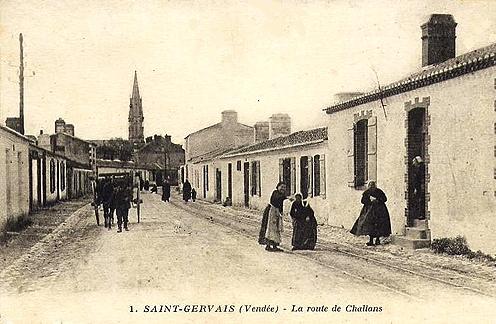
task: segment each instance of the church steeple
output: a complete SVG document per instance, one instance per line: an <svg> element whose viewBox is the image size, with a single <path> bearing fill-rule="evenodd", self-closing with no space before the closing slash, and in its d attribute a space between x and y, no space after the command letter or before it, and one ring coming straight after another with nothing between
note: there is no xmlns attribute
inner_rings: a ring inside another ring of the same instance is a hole
<svg viewBox="0 0 496 324"><path fill-rule="evenodd" d="M137 72L135 70L134 78L132 94L130 100L129 119L128 117L129 127L129 141L134 145L139 144L144 142L144 136L143 119L144 121L142 106L142 99L140 96L137 76Z"/></svg>

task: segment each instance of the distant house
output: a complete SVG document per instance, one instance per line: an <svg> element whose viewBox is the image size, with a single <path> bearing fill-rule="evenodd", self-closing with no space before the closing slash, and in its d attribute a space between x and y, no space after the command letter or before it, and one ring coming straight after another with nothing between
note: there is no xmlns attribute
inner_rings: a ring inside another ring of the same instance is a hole
<svg viewBox="0 0 496 324"><path fill-rule="evenodd" d="M338 102L327 108L329 138L328 153L333 163L327 167L327 182L328 192L332 192L329 202L329 224L351 228L360 210L360 198L368 181L374 180L386 193L396 242L405 246L420 247L428 245L431 237L441 237L464 235L473 248L496 252L496 242L493 238L496 222L496 43L459 56L455 56L455 21L451 15L433 15L422 27L422 68L405 78L372 91ZM415 169L412 161L418 155L424 162L421 169ZM413 188L418 181L420 192Z"/></svg>

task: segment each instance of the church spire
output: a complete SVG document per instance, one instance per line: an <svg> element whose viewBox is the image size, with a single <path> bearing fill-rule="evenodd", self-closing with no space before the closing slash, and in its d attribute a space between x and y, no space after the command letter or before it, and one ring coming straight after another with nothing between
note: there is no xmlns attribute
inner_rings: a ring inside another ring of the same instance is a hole
<svg viewBox="0 0 496 324"><path fill-rule="evenodd" d="M142 106L142 99L139 94L139 89L137 77L137 73L135 70L134 79L132 93L130 100L128 121L129 123L129 141L134 145L138 145L144 142L144 134L143 119L144 121Z"/></svg>
<svg viewBox="0 0 496 324"><path fill-rule="evenodd" d="M139 89L137 76L137 72L135 69L134 79L132 95L133 98L137 98L138 99L140 98L139 93Z"/></svg>

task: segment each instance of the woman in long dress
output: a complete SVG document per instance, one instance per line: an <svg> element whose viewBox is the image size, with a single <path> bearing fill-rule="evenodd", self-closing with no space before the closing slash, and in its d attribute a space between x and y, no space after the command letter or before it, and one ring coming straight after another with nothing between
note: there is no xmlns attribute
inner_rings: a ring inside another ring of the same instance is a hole
<svg viewBox="0 0 496 324"><path fill-rule="evenodd" d="M301 195L297 194L291 208L290 215L293 221L292 250L313 250L315 247L317 239L317 224L313 209L310 206L307 200L303 201Z"/></svg>
<svg viewBox="0 0 496 324"><path fill-rule="evenodd" d="M358 236L363 235L369 235L369 239L368 246L379 245L380 243L380 237L388 237L391 233L391 226L389 213L385 203L387 200L385 193L377 187L375 181L370 181L368 187L368 188L362 195L361 203L364 205L358 218L350 231L353 234Z"/></svg>
<svg viewBox="0 0 496 324"><path fill-rule="evenodd" d="M279 182L276 188L273 192L270 199L270 206L268 211L267 220L267 227L265 232L266 244L266 250L271 252L278 251L283 251L278 246L281 242L281 233L283 230L283 220L282 216L283 208L283 203L286 198L287 200L286 191L286 186L283 182Z"/></svg>

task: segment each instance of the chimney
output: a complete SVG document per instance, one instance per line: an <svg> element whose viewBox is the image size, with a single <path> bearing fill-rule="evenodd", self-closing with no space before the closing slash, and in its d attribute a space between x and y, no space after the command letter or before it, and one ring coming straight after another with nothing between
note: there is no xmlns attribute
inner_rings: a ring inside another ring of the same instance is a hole
<svg viewBox="0 0 496 324"><path fill-rule="evenodd" d="M225 126L232 127L236 125L237 123L237 112L233 110L227 110L222 112L222 125Z"/></svg>
<svg viewBox="0 0 496 324"><path fill-rule="evenodd" d="M255 123L254 128L254 142L256 143L264 141L269 139L269 122L264 121Z"/></svg>
<svg viewBox="0 0 496 324"><path fill-rule="evenodd" d="M61 133L65 132L65 121L61 118L59 118L59 119L55 121L55 133Z"/></svg>
<svg viewBox="0 0 496 324"><path fill-rule="evenodd" d="M72 124L66 124L65 127L65 133L66 133L72 136L75 136L74 127L74 125Z"/></svg>
<svg viewBox="0 0 496 324"><path fill-rule="evenodd" d="M427 22L421 26L422 32L422 67L440 63L455 57L455 37L456 39L455 30L457 25L452 15L446 14L432 14Z"/></svg>
<svg viewBox="0 0 496 324"><path fill-rule="evenodd" d="M273 114L269 119L269 139L272 139L278 137L289 135L291 132L291 119L289 115L287 114Z"/></svg>

